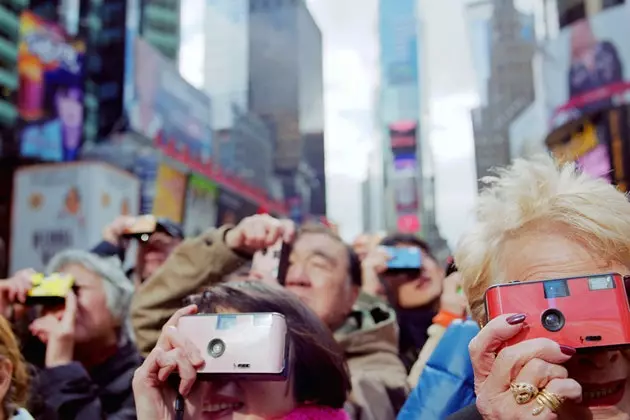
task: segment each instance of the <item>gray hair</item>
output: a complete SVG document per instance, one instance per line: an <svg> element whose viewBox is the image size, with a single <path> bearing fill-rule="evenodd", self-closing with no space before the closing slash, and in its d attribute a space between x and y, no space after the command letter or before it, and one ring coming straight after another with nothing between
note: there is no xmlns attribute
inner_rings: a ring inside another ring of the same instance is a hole
<svg viewBox="0 0 630 420"><path fill-rule="evenodd" d="M55 255L49 262L46 268L46 273L51 274L58 271L67 264L77 264L96 274L103 279L103 284L106 297L107 306L111 314L123 327L123 331L129 338L133 338L133 331L130 327L129 322L129 315L132 297L134 292L134 287L132 283L126 276L123 270L121 261L116 257L101 257L87 251L70 249L61 252Z"/></svg>

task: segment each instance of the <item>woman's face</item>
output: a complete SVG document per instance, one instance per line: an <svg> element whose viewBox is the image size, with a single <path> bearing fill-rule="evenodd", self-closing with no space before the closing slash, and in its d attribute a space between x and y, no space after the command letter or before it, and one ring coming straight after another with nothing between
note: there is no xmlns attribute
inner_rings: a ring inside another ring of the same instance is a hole
<svg viewBox="0 0 630 420"><path fill-rule="evenodd" d="M188 400L190 401L189 408L190 418L204 420L264 420L281 419L292 411L296 406L292 392L292 381L257 381L238 380L234 381L198 382Z"/></svg>
<svg viewBox="0 0 630 420"><path fill-rule="evenodd" d="M272 420L281 419L292 411L297 406L293 393L293 380L289 379L276 381L232 380L220 380L211 382L200 381L195 384L191 394L188 398L187 410L190 414L190 418L202 420ZM226 308L217 312L234 313L237 311Z"/></svg>
<svg viewBox="0 0 630 420"><path fill-rule="evenodd" d="M561 227L544 232L540 231L522 234L506 243L502 251L503 256L515 255L519 257L502 262L506 279L524 281L559 278L615 272L626 275L630 274L630 270L622 264L608 261L592 255L584 246L570 239L572 235ZM589 418L598 419L628 418L624 413L630 413L630 394L628 390L630 383L630 360L620 351L605 351L587 355L576 355L566 365L570 376L579 382L583 388L583 402L579 405L566 403L560 418L567 419Z"/></svg>
<svg viewBox="0 0 630 420"><path fill-rule="evenodd" d="M432 302L440 296L445 275L443 268L433 258L422 251L422 269L419 275L414 278L405 273L387 273L383 274L383 278L386 283L397 300L397 305L404 309L420 308ZM398 247L414 247L410 244L402 244Z"/></svg>
<svg viewBox="0 0 630 420"><path fill-rule="evenodd" d="M78 264L68 264L59 270L60 273L69 274L73 276L75 280L78 307L75 328L75 343L82 344L105 339L115 335L115 331L117 324L113 318L107 304L103 281L98 275Z"/></svg>

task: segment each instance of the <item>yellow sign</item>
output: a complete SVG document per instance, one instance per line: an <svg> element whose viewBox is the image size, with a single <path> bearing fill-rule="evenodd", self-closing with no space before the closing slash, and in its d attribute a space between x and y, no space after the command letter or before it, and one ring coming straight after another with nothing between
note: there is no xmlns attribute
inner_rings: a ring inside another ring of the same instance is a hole
<svg viewBox="0 0 630 420"><path fill-rule="evenodd" d="M585 122L583 130L573 134L568 142L559 144L551 149L554 156L560 163L573 162L590 151L598 145L597 131L595 125L589 122Z"/></svg>
<svg viewBox="0 0 630 420"><path fill-rule="evenodd" d="M168 218L178 223L182 223L184 202L186 191L186 175L162 163L159 168L156 183L156 192L153 207L153 214L157 217L163 217Z"/></svg>

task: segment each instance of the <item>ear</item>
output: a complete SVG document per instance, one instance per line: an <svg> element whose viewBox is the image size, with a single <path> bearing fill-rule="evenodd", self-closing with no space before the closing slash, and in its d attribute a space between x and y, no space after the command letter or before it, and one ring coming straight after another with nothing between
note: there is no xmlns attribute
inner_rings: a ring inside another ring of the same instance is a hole
<svg viewBox="0 0 630 420"><path fill-rule="evenodd" d="M9 359L3 358L0 361L0 400L4 400L10 388L12 382L13 370L13 364Z"/></svg>

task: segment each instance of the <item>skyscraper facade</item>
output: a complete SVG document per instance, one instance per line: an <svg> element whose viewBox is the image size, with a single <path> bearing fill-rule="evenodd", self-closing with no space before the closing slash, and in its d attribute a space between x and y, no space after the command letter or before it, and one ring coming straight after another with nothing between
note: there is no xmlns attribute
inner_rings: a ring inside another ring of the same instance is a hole
<svg viewBox="0 0 630 420"><path fill-rule="evenodd" d="M180 14L181 0L142 0L141 5L141 35L164 56L176 62L178 58L180 42L180 27L181 23Z"/></svg>
<svg viewBox="0 0 630 420"><path fill-rule="evenodd" d="M491 20L492 34L489 64L490 73L487 84L487 103L472 112L473 126L475 141L475 152L477 180L489 174L492 167L507 165L510 161L509 136L510 122L534 101L534 88L532 62L535 50L536 41L533 35L533 18L524 17L515 7L512 0L491 0L492 14Z"/></svg>

